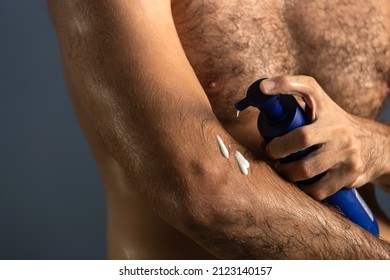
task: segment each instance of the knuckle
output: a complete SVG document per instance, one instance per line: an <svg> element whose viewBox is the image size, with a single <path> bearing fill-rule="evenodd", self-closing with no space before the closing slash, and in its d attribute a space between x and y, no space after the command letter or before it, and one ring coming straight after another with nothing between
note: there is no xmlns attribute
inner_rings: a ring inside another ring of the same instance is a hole
<svg viewBox="0 0 390 280"><path fill-rule="evenodd" d="M359 155L360 153L358 148L352 143L353 144L350 144L346 150L346 154L347 154L349 160L348 161L352 163L358 161L360 157Z"/></svg>
<svg viewBox="0 0 390 280"><path fill-rule="evenodd" d="M360 174L364 172L364 165L361 160L357 160L359 161L356 161L352 168L353 173Z"/></svg>
<svg viewBox="0 0 390 280"><path fill-rule="evenodd" d="M365 171L365 166L361 160L357 166L357 173L361 174L362 173Z"/></svg>
<svg viewBox="0 0 390 280"><path fill-rule="evenodd" d="M356 143L357 142L351 139L351 145L350 143L351 152L355 155L357 156L360 155L361 150L360 149L358 146L358 144Z"/></svg>
<svg viewBox="0 0 390 280"><path fill-rule="evenodd" d="M306 76L306 78L309 84L310 83L312 85L317 82L316 81L312 76Z"/></svg>
<svg viewBox="0 0 390 280"><path fill-rule="evenodd" d="M284 76L280 76L279 79L279 84L283 87L290 85L291 81L291 77L286 75L282 75Z"/></svg>
<svg viewBox="0 0 390 280"><path fill-rule="evenodd" d="M297 169L301 172L300 173L304 179L307 179L312 177L313 175L313 169L312 165L307 163L307 161L301 161L299 164Z"/></svg>
<svg viewBox="0 0 390 280"><path fill-rule="evenodd" d="M352 151L350 149L352 144L349 137L343 137L342 139L341 137L340 143L340 147L343 148L344 151L347 156L349 156ZM342 134L340 135L344 135L346 134Z"/></svg>
<svg viewBox="0 0 390 280"><path fill-rule="evenodd" d="M298 131L297 130L297 135L301 144L305 146L309 145L310 143L310 141L311 137L309 131L307 129L303 129L303 128Z"/></svg>
<svg viewBox="0 0 390 280"><path fill-rule="evenodd" d="M351 162L355 162L359 160L359 153L358 149L354 148L356 147L351 147L348 149L349 157Z"/></svg>
<svg viewBox="0 0 390 280"><path fill-rule="evenodd" d="M352 148L350 149L349 150L349 158L348 171L352 173L360 173L364 172L364 164L360 156L359 150L356 148Z"/></svg>
<svg viewBox="0 0 390 280"><path fill-rule="evenodd" d="M277 155L274 148L274 145L270 143L270 145L269 143L266 147L266 152L269 157L273 159L277 159L276 157Z"/></svg>
<svg viewBox="0 0 390 280"><path fill-rule="evenodd" d="M265 150L268 156L272 159L278 159L278 150L277 145L274 144L276 143L269 143L266 147L265 145Z"/></svg>
<svg viewBox="0 0 390 280"><path fill-rule="evenodd" d="M322 171L324 164L321 160L313 160L311 164L312 165L312 169L318 173L314 174L315 175L316 175Z"/></svg>
<svg viewBox="0 0 390 280"><path fill-rule="evenodd" d="M349 149L349 151L351 154L355 154L359 152L359 151L358 147L354 138L349 136L350 137L346 137L346 143ZM347 129L346 130L344 135L349 135Z"/></svg>
<svg viewBox="0 0 390 280"><path fill-rule="evenodd" d="M311 76L306 76L307 82L309 86L313 88L317 88L318 86L318 84L316 80Z"/></svg>
<svg viewBox="0 0 390 280"><path fill-rule="evenodd" d="M339 135L349 135L348 132L349 129L346 126L342 125L338 125L332 130L335 132ZM345 139L349 139L351 137L345 137Z"/></svg>

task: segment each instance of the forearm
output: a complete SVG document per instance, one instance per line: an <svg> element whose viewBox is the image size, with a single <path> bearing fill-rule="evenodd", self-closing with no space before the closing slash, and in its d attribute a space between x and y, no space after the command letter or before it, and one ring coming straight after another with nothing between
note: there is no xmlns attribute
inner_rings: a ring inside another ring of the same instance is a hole
<svg viewBox="0 0 390 280"><path fill-rule="evenodd" d="M385 191L390 192L390 126L380 123L379 122L377 132L377 136L373 136L378 138L377 147L382 147L382 157L378 157L379 161L380 161L379 170L382 170L376 180L379 184Z"/></svg>
<svg viewBox="0 0 390 280"><path fill-rule="evenodd" d="M361 139L362 147L359 148L367 151L364 161L367 163L367 167L371 170L368 173L372 181L378 184L388 192L390 192L390 127L386 124L371 120L358 117L354 117L354 121L357 122L357 127L361 127L358 131L357 137Z"/></svg>
<svg viewBox="0 0 390 280"><path fill-rule="evenodd" d="M244 177L233 159L228 160L220 154L216 138L217 133L228 144L231 155L235 150L244 151L242 147L227 134L213 114L207 99L183 53L171 20L161 19L159 23L163 36L153 29L153 19L161 17L160 10L156 8L156 14L134 17L130 14L120 15L125 10L121 1L100 1L92 12L83 14L75 19L65 13L82 11L67 4L59 4L58 10L65 14L56 24L62 46L65 65L69 66L69 78L77 85L79 96L90 116L91 121L114 156L124 169L133 185L160 216L195 240L217 256L227 258L389 258L389 245L375 238L304 194L278 177L265 163L257 162L247 153L251 166L249 175ZM134 18L144 22L138 30L126 30L128 26L135 24ZM78 23L78 29L72 29L74 23ZM79 26L85 26L85 30L81 32Z"/></svg>
<svg viewBox="0 0 390 280"><path fill-rule="evenodd" d="M202 178L200 198L198 193L194 195L192 203L188 204L191 215L185 231L190 236L219 257L228 258L311 259L360 259L389 258L390 246L340 216L329 208L307 196L294 186L288 184L275 175L271 168L264 163L256 164L250 160L252 167L248 176L241 175L233 162L222 163L215 154L215 163L219 162L220 167L218 180L211 184L207 178Z"/></svg>

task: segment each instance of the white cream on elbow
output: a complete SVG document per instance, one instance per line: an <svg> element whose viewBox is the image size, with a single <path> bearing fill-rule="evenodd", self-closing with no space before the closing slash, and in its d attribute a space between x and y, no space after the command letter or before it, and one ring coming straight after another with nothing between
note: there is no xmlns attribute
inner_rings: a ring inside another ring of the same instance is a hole
<svg viewBox="0 0 390 280"><path fill-rule="evenodd" d="M238 151L235 152L235 157L241 171L243 175L248 175L249 171L248 170L250 166L250 165L247 159Z"/></svg>
<svg viewBox="0 0 390 280"><path fill-rule="evenodd" d="M250 166L250 165L247 159L238 151L236 151L234 155L238 165L242 174L247 175L248 175L249 171L248 170ZM220 150L220 151L225 158L229 159L229 152L221 137L218 135L216 135L217 140Z"/></svg>
<svg viewBox="0 0 390 280"><path fill-rule="evenodd" d="M220 150L222 154L225 158L229 159L229 152L221 137L218 135L216 135L218 144L219 144Z"/></svg>

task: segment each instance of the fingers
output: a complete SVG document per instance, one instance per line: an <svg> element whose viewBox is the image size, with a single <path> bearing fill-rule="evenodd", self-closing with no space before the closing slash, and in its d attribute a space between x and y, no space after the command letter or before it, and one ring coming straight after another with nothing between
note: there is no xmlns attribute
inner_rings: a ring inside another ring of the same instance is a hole
<svg viewBox="0 0 390 280"><path fill-rule="evenodd" d="M339 159L334 156L334 152L328 152L322 153L321 148L313 152L308 155L302 159L296 161L285 163L277 163L275 167L278 173L289 181L294 182L303 181L314 177L327 171L339 163Z"/></svg>
<svg viewBox="0 0 390 280"><path fill-rule="evenodd" d="M275 167L278 173L288 181L298 183L309 179L321 174L327 173L317 181L309 185L302 186L301 189L314 198L320 200L322 200L344 187L359 187L367 182L367 180L364 175L364 165L360 155L355 148L348 148L341 150L336 146L331 145L327 148L328 143L299 160L285 163L278 162Z"/></svg>
<svg viewBox="0 0 390 280"><path fill-rule="evenodd" d="M345 152L350 155L344 162L336 164L336 165L329 169L325 175L315 183L305 186L301 186L301 189L314 198L318 200L322 200L337 192L339 190L344 187L359 187L368 181L361 180L361 184L356 184L357 180L356 179L360 177L364 170L364 168L360 160L350 151Z"/></svg>
<svg viewBox="0 0 390 280"><path fill-rule="evenodd" d="M316 123L298 128L280 137L275 138L270 142L266 145L266 151L268 155L271 159L280 159L285 157L293 153L304 150L312 146L320 144L326 143L331 136L332 132L329 129L325 128L320 129L316 127Z"/></svg>
<svg viewBox="0 0 390 280"><path fill-rule="evenodd" d="M310 196L317 200L323 200L336 192L343 187L343 185L339 183L341 182L335 180L335 174L338 173L337 170L329 170L320 180L312 184L303 186L300 186L300 189Z"/></svg>
<svg viewBox="0 0 390 280"><path fill-rule="evenodd" d="M311 110L306 110L310 115L312 123L292 131L280 137L274 138L266 147L267 153L271 159L280 159L297 152L305 150L312 146L321 145L320 149L316 150L303 158L293 162L278 164L275 167L280 174L289 181L298 183L314 177L325 172L325 175L315 182L309 185L302 186L302 189L315 198L321 200L333 194L343 187L358 187L368 181L370 177L366 171L365 157L361 149L361 142L347 113L331 100L316 81L312 77L304 76L279 76L263 80L260 84L260 89L266 94L272 95L281 94L296 95L300 96Z"/></svg>
<svg viewBox="0 0 390 280"><path fill-rule="evenodd" d="M260 83L260 89L266 94L282 94L297 95L302 97L306 103L311 109L312 113L311 120L315 119L316 112L321 108L321 104L320 99L325 94L322 89L319 85L314 78L307 76L299 75L301 76L279 76L272 78L264 80Z"/></svg>
<svg viewBox="0 0 390 280"><path fill-rule="evenodd" d="M314 183L306 186L300 186L301 190L302 190L315 199L319 200L323 200L328 197L332 195L342 188L345 187L350 187L351 176L346 176L344 168L336 168L328 171L321 179Z"/></svg>

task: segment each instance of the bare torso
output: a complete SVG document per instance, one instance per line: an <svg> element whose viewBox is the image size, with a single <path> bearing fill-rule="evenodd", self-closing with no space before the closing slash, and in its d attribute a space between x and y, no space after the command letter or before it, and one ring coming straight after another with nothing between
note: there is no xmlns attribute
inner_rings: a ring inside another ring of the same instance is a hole
<svg viewBox="0 0 390 280"><path fill-rule="evenodd" d="M313 76L333 100L348 112L368 118L375 118L380 111L383 103L389 92L390 72L390 5L382 1L325 1L285 1L281 0L269 1L240 0L187 0L172 2L172 13L181 42L189 60L211 103L215 114L230 134L249 149L255 152L260 148L259 136L255 124L257 116L256 112L248 110L237 120L233 103L243 97L245 90L250 83L262 76L273 76L285 74L301 74ZM72 95L73 102L92 150L98 163L106 188L108 203L108 257L113 258L175 258L212 258L209 254L188 238L161 220L137 195L118 164L111 156L97 134L90 125L76 97Z"/></svg>

